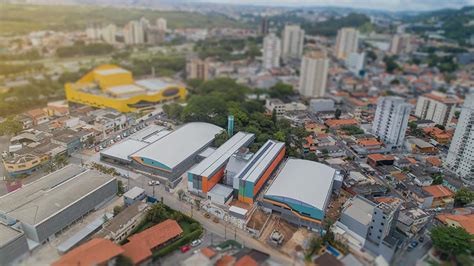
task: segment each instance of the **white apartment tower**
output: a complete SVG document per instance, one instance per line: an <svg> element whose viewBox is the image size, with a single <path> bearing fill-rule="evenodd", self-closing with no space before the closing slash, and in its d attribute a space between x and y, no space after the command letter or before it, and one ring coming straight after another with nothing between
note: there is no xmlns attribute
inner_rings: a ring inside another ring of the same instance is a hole
<svg viewBox="0 0 474 266"><path fill-rule="evenodd" d="M327 75L328 77L329 60L325 53L321 52L314 51L309 53L304 56L302 61L300 73L299 90L300 94L305 97L323 97L326 91Z"/></svg>
<svg viewBox="0 0 474 266"><path fill-rule="evenodd" d="M404 53L409 53L411 50L411 39L410 35L406 34L395 34L392 38L390 45L389 52L392 54L396 55Z"/></svg>
<svg viewBox="0 0 474 266"><path fill-rule="evenodd" d="M145 30L142 23L139 21L129 21L124 28L124 40L126 44L143 44L145 41Z"/></svg>
<svg viewBox="0 0 474 266"><path fill-rule="evenodd" d="M474 180L474 129L473 131L474 123L474 92L471 90L471 94L466 97L456 128L455 133L450 146L447 158L447 165L462 178L469 180Z"/></svg>
<svg viewBox="0 0 474 266"><path fill-rule="evenodd" d="M454 115L456 105L458 102L457 98L447 96L446 94L434 91L430 93L419 96L417 102L415 111L415 115L420 118L430 120L440 125L447 126L449 125Z"/></svg>
<svg viewBox="0 0 474 266"><path fill-rule="evenodd" d="M358 47L359 31L354 28L341 28L338 32L336 41L335 54L338 59L346 59L350 54L358 51Z"/></svg>
<svg viewBox="0 0 474 266"><path fill-rule="evenodd" d="M156 21L157 28L159 31L166 32L167 30L167 23L166 19L162 18L158 18Z"/></svg>
<svg viewBox="0 0 474 266"><path fill-rule="evenodd" d="M302 54L303 54L303 50L305 31L301 29L299 25L285 25L282 35L282 58L286 60L292 58L301 58Z"/></svg>
<svg viewBox="0 0 474 266"><path fill-rule="evenodd" d="M109 44L115 44L116 42L116 40L117 28L115 24L110 24L102 28L101 32L101 36L104 41Z"/></svg>
<svg viewBox="0 0 474 266"><path fill-rule="evenodd" d="M390 96L388 97L380 97L378 100L375 116L372 127L372 132L385 142L400 148L403 144L410 114L412 106L404 101L401 97Z"/></svg>
<svg viewBox="0 0 474 266"><path fill-rule="evenodd" d="M275 68L280 66L280 62L279 62L281 54L281 43L280 38L277 37L274 33L270 33L264 38L263 43L263 66L266 70L267 69Z"/></svg>

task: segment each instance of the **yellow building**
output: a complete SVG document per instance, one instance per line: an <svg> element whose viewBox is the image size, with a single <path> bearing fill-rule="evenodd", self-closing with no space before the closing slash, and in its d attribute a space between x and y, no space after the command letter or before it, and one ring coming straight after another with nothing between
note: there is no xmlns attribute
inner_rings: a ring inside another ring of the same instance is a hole
<svg viewBox="0 0 474 266"><path fill-rule="evenodd" d="M131 72L115 65L101 65L92 70L76 82L65 84L66 97L68 101L100 108L111 108L123 112L130 112L149 108L156 104L179 99L183 99L187 96L187 91L184 85L165 78L157 78L135 81Z"/></svg>

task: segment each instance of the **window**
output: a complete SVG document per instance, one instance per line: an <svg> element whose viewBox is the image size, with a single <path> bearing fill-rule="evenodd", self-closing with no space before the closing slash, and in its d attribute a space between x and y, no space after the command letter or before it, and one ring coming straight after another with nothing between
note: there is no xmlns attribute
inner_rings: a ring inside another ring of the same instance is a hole
<svg viewBox="0 0 474 266"><path fill-rule="evenodd" d="M385 215L384 217L383 215L382 219L386 219Z"/></svg>
<svg viewBox="0 0 474 266"><path fill-rule="evenodd" d="M380 234L382 231L380 228L379 230Z"/></svg>
<svg viewBox="0 0 474 266"><path fill-rule="evenodd" d="M383 226L384 224L382 221L381 225Z"/></svg>

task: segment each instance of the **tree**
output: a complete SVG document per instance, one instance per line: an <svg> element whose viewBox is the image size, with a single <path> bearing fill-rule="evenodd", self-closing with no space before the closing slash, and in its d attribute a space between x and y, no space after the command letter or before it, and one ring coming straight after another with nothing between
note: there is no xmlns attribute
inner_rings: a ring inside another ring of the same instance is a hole
<svg viewBox="0 0 474 266"><path fill-rule="evenodd" d="M20 121L16 120L11 117L10 117L1 123L0 124L0 135L15 135L21 132L23 129L22 123Z"/></svg>
<svg viewBox="0 0 474 266"><path fill-rule="evenodd" d="M409 124L408 125L411 131L415 131L417 129L417 125L416 122L412 121L411 121L407 123Z"/></svg>
<svg viewBox="0 0 474 266"><path fill-rule="evenodd" d="M272 120L275 125L276 125L277 121L277 112L275 107L272 112Z"/></svg>
<svg viewBox="0 0 474 266"><path fill-rule="evenodd" d="M442 184L444 179L443 180L443 175L438 173L439 174L434 174L433 176L433 180L432 185L438 185Z"/></svg>
<svg viewBox="0 0 474 266"><path fill-rule="evenodd" d="M434 126L442 130L445 130L445 126L438 124L437 124Z"/></svg>
<svg viewBox="0 0 474 266"><path fill-rule="evenodd" d="M474 236L468 233L464 228L459 227L437 226L431 230L431 238L434 246L438 252L445 256L449 259L453 259L455 257L459 255L467 254L468 255L474 252Z"/></svg>
<svg viewBox="0 0 474 266"><path fill-rule="evenodd" d="M113 215L114 217L120 213L123 209L123 206L119 205L115 206L114 205L113 211Z"/></svg>
<svg viewBox="0 0 474 266"><path fill-rule="evenodd" d="M201 200L199 199L195 199L194 202L197 208L197 210L200 210L201 204Z"/></svg>
<svg viewBox="0 0 474 266"><path fill-rule="evenodd" d="M149 211L147 213L147 220L150 222L155 223L159 223L166 219L168 217L168 213L163 203L160 202L153 205Z"/></svg>
<svg viewBox="0 0 474 266"><path fill-rule="evenodd" d="M396 61L396 58L393 56L390 57L386 56L383 60L386 66L386 70L388 73L392 73L396 70L401 68L400 67Z"/></svg>
<svg viewBox="0 0 474 266"><path fill-rule="evenodd" d="M134 265L132 260L128 257L123 255L118 255L116 261L116 265L119 266L132 266Z"/></svg>
<svg viewBox="0 0 474 266"><path fill-rule="evenodd" d="M335 112L335 118L338 119L339 119L342 113L342 112L338 107Z"/></svg>
<svg viewBox="0 0 474 266"><path fill-rule="evenodd" d="M270 97L279 99L284 100L289 96L294 95L293 87L291 85L280 82L270 88L268 92L269 92Z"/></svg>
<svg viewBox="0 0 474 266"><path fill-rule="evenodd" d="M179 120L181 117L184 107L177 103L170 103L172 104L167 104L163 105L163 110L165 113L170 119Z"/></svg>
<svg viewBox="0 0 474 266"><path fill-rule="evenodd" d="M117 195L123 195L124 191L124 186L122 181L120 180L118 180L117 185Z"/></svg>
<svg viewBox="0 0 474 266"><path fill-rule="evenodd" d="M468 204L474 201L474 192L469 189L465 187L460 188L455 194L454 201L455 199L455 204L458 206L463 206Z"/></svg>
<svg viewBox="0 0 474 266"><path fill-rule="evenodd" d="M225 143L229 138L229 137L226 131L222 131L221 133L217 134L216 135L214 141L214 146L218 147Z"/></svg>

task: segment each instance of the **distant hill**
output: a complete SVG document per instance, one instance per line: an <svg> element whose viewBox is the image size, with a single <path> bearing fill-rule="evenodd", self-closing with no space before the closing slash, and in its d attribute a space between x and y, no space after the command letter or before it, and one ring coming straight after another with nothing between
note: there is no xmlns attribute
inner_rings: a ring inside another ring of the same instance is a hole
<svg viewBox="0 0 474 266"><path fill-rule="evenodd" d="M415 32L422 33L428 31L443 31L443 36L449 39L457 41L461 44L466 45L468 40L474 33L474 6L469 6L459 9L447 9L424 13L408 18L407 21L416 24L412 28Z"/></svg>
<svg viewBox="0 0 474 266"><path fill-rule="evenodd" d="M122 27L127 21L138 19L143 16L153 22L159 17L167 19L169 28L186 27L243 27L248 26L243 23L223 15L214 13L206 15L194 12L172 11L159 11L147 9L130 8L128 7L124 8L87 5L29 5L1 4L0 27L0 35L19 34L42 30L79 30L84 29L91 24L101 24L114 23Z"/></svg>

